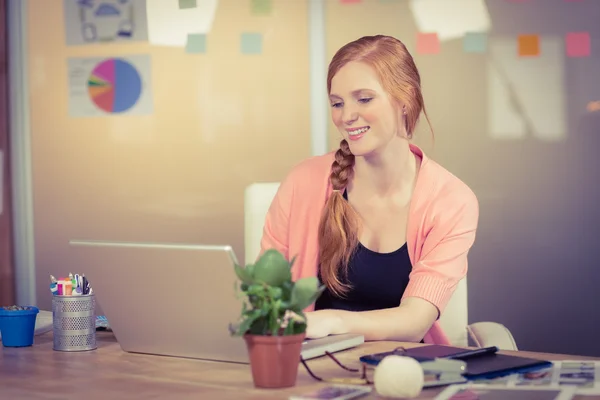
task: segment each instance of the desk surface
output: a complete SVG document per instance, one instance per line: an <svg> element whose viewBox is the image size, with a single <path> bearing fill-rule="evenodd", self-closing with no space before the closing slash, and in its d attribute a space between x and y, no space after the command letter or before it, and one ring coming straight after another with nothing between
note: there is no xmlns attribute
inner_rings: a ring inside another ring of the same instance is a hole
<svg viewBox="0 0 600 400"><path fill-rule="evenodd" d="M52 351L52 333L36 337L34 346L27 348L0 348L0 392L5 399L93 399L100 398L112 400L121 399L209 399L213 400L232 399L264 400L275 399L286 400L291 394L300 394L325 385L314 381L300 365L296 387L282 390L260 390L253 387L249 366L245 365L127 353L122 351L111 332L98 332L98 349L94 351L73 353ZM393 349L398 346L413 347L419 345L393 342L369 342L360 347L336 354L339 360L349 366L356 366L359 356ZM326 357L309 361L314 372L323 376L339 377L346 373ZM551 360L572 359L587 359L583 357L551 354L519 352L519 355ZM433 399L441 389L425 389L419 399ZM580 396L581 399L600 399L600 396ZM375 393L362 399L381 399Z"/></svg>

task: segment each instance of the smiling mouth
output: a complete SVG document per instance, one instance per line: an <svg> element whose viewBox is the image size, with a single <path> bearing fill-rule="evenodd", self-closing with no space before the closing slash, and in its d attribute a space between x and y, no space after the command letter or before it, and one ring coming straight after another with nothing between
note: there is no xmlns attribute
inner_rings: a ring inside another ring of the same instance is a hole
<svg viewBox="0 0 600 400"><path fill-rule="evenodd" d="M368 126L364 127L363 127L353 130L347 130L348 134L351 136L357 136L363 134L369 130L371 128Z"/></svg>
<svg viewBox="0 0 600 400"><path fill-rule="evenodd" d="M347 130L349 137L349 139L354 141L362 138L370 128L369 126L365 126L365 127L358 128L353 130Z"/></svg>

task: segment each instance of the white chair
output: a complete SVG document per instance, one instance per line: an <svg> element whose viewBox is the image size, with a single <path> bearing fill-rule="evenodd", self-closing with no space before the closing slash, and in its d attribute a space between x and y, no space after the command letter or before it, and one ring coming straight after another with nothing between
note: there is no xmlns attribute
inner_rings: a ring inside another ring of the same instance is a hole
<svg viewBox="0 0 600 400"><path fill-rule="evenodd" d="M518 350L511 332L505 326L494 322L480 322L468 325L468 312L467 279L463 278L459 283L453 295L440 319L440 324L453 345L458 346L472 346L481 347L496 346L502 350ZM279 187L279 183L275 182L267 183L253 183L246 188L244 202L244 219L245 227L244 233L245 255L246 264L252 263L257 259L260 249L260 245L266 214Z"/></svg>

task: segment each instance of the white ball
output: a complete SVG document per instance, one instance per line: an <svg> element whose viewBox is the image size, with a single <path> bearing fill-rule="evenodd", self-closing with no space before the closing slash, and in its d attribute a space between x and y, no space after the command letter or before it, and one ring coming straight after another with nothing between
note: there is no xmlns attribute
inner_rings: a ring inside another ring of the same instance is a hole
<svg viewBox="0 0 600 400"><path fill-rule="evenodd" d="M381 360L375 369L374 376L374 386L377 393L382 396L394 398L413 398L418 396L422 392L424 381L424 372L419 362L412 358L395 355L390 355Z"/></svg>

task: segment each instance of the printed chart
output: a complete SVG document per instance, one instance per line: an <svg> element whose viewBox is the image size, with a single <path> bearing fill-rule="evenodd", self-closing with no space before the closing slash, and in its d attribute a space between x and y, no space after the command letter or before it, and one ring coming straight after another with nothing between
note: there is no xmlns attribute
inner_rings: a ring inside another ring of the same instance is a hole
<svg viewBox="0 0 600 400"><path fill-rule="evenodd" d="M151 90L149 86L150 78L150 58L146 55L135 55L123 57L93 58L72 58L68 60L69 80L69 112L72 117L82 117L139 114L150 114L153 110Z"/></svg>
<svg viewBox="0 0 600 400"><path fill-rule="evenodd" d="M135 67L126 61L119 59L109 59L100 63L92 72L88 81L88 91L91 99L99 108L109 113L120 113L128 110L135 105L141 95L142 86L141 82L141 78Z"/></svg>
<svg viewBox="0 0 600 400"><path fill-rule="evenodd" d="M63 0L66 41L67 45L86 45L90 44L140 41L146 41L148 37L146 6L146 0Z"/></svg>

